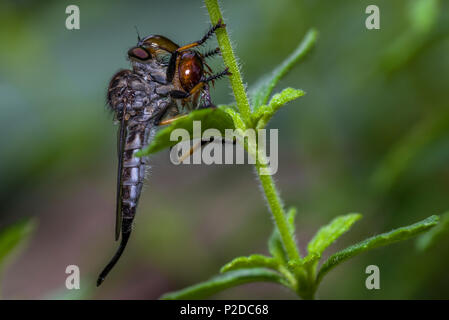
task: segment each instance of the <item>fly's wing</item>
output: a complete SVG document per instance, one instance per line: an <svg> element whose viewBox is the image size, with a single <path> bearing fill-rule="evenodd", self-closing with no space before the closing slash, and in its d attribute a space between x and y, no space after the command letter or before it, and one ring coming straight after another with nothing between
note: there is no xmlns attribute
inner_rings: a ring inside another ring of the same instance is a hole
<svg viewBox="0 0 449 320"><path fill-rule="evenodd" d="M123 157L125 142L125 136L126 124L125 117L123 114L120 124L118 135L117 152L118 150L118 162L117 183L116 206L116 218L115 237L116 241L119 240L121 231L122 223L122 200L121 202L122 194L122 175L123 161Z"/></svg>

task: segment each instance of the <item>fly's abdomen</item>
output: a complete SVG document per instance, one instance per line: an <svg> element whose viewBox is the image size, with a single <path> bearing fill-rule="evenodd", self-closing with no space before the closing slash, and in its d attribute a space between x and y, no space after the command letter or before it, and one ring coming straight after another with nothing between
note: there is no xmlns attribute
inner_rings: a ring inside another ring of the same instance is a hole
<svg viewBox="0 0 449 320"><path fill-rule="evenodd" d="M121 203L123 224L122 225L122 232L126 233L131 231L132 224L142 189L146 173L147 161L147 157L136 157L135 153L146 145L143 144L149 139L151 129L146 123L134 121L130 118L129 125L126 130L126 134L123 158L122 179L122 190Z"/></svg>

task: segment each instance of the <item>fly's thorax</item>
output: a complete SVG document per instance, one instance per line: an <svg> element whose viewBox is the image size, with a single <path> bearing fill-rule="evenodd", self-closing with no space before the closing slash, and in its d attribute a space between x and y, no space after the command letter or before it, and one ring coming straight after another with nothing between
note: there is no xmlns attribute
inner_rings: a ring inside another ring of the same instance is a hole
<svg viewBox="0 0 449 320"><path fill-rule="evenodd" d="M132 74L131 70L120 70L113 76L109 83L107 93L107 102L109 107L116 113L123 109L128 99L127 89L129 80Z"/></svg>
<svg viewBox="0 0 449 320"><path fill-rule="evenodd" d="M109 105L116 115L116 120L120 120L124 114L127 118L135 118L141 121L148 121L167 109L168 106L174 103L172 99L168 94L171 89L170 85L161 84L155 81L151 81L151 77L147 77L149 80L140 75L129 70L124 70L119 72L114 76L109 85L107 98Z"/></svg>
<svg viewBox="0 0 449 320"><path fill-rule="evenodd" d="M178 102L171 98L169 94L172 91L177 89L177 83L176 78L171 82L167 83L166 76L167 64L163 63L158 60L152 60L146 63L142 63L137 61L133 61L133 68L134 72L153 84L155 88L155 93L152 99L154 102L155 109L158 111L161 110L176 109L178 114L179 112Z"/></svg>
<svg viewBox="0 0 449 320"><path fill-rule="evenodd" d="M126 113L132 113L144 108L144 107L150 103L151 97L155 91L155 85L146 81L142 78L129 70L124 70L117 73L112 79L109 84L107 98L109 106L116 114L116 119L121 119L121 116L125 108Z"/></svg>
<svg viewBox="0 0 449 320"><path fill-rule="evenodd" d="M154 60L149 61L151 62L145 63L136 61L132 61L133 71L137 74L142 77L147 81L156 82L160 84L167 84L166 75L167 65Z"/></svg>

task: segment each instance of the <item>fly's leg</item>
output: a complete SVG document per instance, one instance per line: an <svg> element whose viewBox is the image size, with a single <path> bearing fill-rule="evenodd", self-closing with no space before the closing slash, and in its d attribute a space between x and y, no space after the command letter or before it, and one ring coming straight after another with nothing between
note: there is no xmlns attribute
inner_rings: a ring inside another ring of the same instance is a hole
<svg viewBox="0 0 449 320"><path fill-rule="evenodd" d="M206 87L208 82L213 82L227 75L233 75L229 72L229 68L227 68L221 72L218 73L206 78L202 80L196 85L188 92L179 90L173 90L169 92L169 94L172 98L177 99L185 99L198 92L204 89L205 85Z"/></svg>
<svg viewBox="0 0 449 320"><path fill-rule="evenodd" d="M215 48L217 49L211 50L203 54L204 59L205 58L209 58L214 56L217 55L221 54L220 48L219 47Z"/></svg>
<svg viewBox="0 0 449 320"><path fill-rule="evenodd" d="M216 80L220 79L225 76L231 76L232 74L229 70L228 66L227 68L226 68L222 71L216 74L214 74L208 77L201 82L207 83L212 82Z"/></svg>
<svg viewBox="0 0 449 320"><path fill-rule="evenodd" d="M156 114L153 119L153 124L156 126L164 125L169 124L176 120L177 117L180 113L176 106L176 108L171 104L164 104L159 107L155 113ZM163 118L167 117L167 119Z"/></svg>
<svg viewBox="0 0 449 320"><path fill-rule="evenodd" d="M207 145L210 143L217 143L216 139L218 137L212 137L208 139L202 139L202 140L198 142L189 149L189 151L179 157L179 163L183 162L188 158L193 155L195 151L199 148ZM218 143L226 144L227 143L232 143L234 146L236 143L236 138L234 137L232 141L229 141L222 139Z"/></svg>
<svg viewBox="0 0 449 320"><path fill-rule="evenodd" d="M209 87L207 83L199 83L202 85L198 85L198 88L201 88L204 92L205 103L197 109L216 108L216 107L211 101L210 92ZM179 119L181 119L187 117L187 115L179 115L160 121L156 121L156 125L160 126L162 125L166 125L170 124ZM190 93L190 95L197 92L201 89L196 89L195 91L190 91L194 93Z"/></svg>
<svg viewBox="0 0 449 320"><path fill-rule="evenodd" d="M204 91L204 104L200 105L201 106L197 109L215 108L217 107L212 103L210 95L209 85L206 83L204 86L203 93Z"/></svg>
<svg viewBox="0 0 449 320"><path fill-rule="evenodd" d="M188 50L195 47L200 46L206 42L215 32L218 29L227 26L222 22L221 18L216 25L212 26L204 36L199 40L178 48L171 55L167 69L166 74L166 80L169 84L172 81L175 73L176 63L177 58L179 53L183 51Z"/></svg>
<svg viewBox="0 0 449 320"><path fill-rule="evenodd" d="M181 155L178 160L179 160L179 163L181 163L183 162L195 152L198 148L204 146L202 145L206 145L211 142L204 140L202 140L198 142L193 146L189 149L189 151L184 154Z"/></svg>
<svg viewBox="0 0 449 320"><path fill-rule="evenodd" d="M179 119L181 119L187 117L187 115L180 115L167 119L160 121L157 122L158 127L159 126L166 125L170 124Z"/></svg>
<svg viewBox="0 0 449 320"><path fill-rule="evenodd" d="M175 52L180 52L191 49L191 48L195 47L200 46L206 42L215 32L218 29L226 26L221 19L215 25L211 27L203 37L199 40L178 48Z"/></svg>

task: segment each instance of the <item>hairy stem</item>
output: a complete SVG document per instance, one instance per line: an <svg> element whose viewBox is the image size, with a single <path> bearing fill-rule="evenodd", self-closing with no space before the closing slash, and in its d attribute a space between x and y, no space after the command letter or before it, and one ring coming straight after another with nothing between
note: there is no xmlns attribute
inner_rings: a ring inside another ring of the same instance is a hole
<svg viewBox="0 0 449 320"><path fill-rule="evenodd" d="M290 230L286 217L282 202L272 177L267 171L266 165L262 164L263 162L259 153L256 165L258 177L262 187L271 212L273 216L283 244L288 256L289 260L299 260L301 259L298 248L293 235Z"/></svg>
<svg viewBox="0 0 449 320"><path fill-rule="evenodd" d="M230 78L231 85L236 99L237 106L242 117L245 122L247 127L251 127L251 109L242 80L241 74L227 33L226 28L220 28L215 32L225 65L229 68L229 70L232 74ZM212 24L216 24L220 19L223 20L220 8L217 0L204 0L209 13Z"/></svg>
<svg viewBox="0 0 449 320"><path fill-rule="evenodd" d="M277 227L279 231L283 244L288 255L289 259L300 259L300 255L293 235L290 231L287 221L282 202L271 175L267 173L267 169L263 155L259 154L257 146L247 146L248 153L256 154L256 167L258 176ZM231 85L236 99L237 106L247 129L252 127L251 118L251 110L242 79L231 44L229 37L225 28L221 28L216 31L217 40L220 47L223 59L232 74L230 78ZM212 24L216 24L222 17L221 11L217 0L204 0L211 19Z"/></svg>

